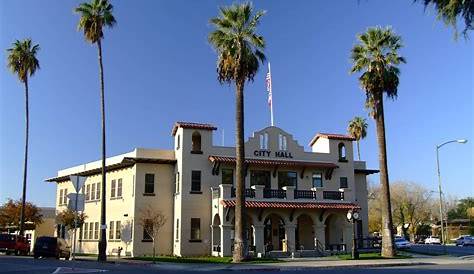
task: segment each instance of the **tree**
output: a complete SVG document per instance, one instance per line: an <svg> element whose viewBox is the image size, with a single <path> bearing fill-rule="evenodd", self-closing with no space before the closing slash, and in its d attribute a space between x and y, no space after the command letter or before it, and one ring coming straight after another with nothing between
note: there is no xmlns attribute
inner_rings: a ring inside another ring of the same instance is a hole
<svg viewBox="0 0 474 274"><path fill-rule="evenodd" d="M245 201L244 192L245 188L244 177L244 160L245 156L244 141L244 86L246 81L253 81L254 77L258 71L260 62L263 64L265 57L263 51L265 47L265 42L264 37L256 33L261 18L264 14L264 11L259 11L254 14L252 4L250 3L244 3L220 8L219 16L210 20L210 22L216 29L209 34L208 40L217 52L218 57L217 64L217 68L218 80L221 84L226 83L230 84L235 82L236 110L235 116L236 122L236 195L235 218L235 230L233 262L240 262L247 256L247 244L244 232Z"/></svg>
<svg viewBox="0 0 474 274"><path fill-rule="evenodd" d="M359 144L360 140L365 138L367 133L367 129L368 125L366 119L361 117L354 117L354 119L353 119L349 122L348 129L347 129L350 135L356 139L358 156L359 161L361 159L360 154L360 146Z"/></svg>
<svg viewBox="0 0 474 274"><path fill-rule="evenodd" d="M23 229L26 230L34 229L36 225L42 224L43 220L43 216L40 209L35 205L29 202L23 204L22 200L18 200L8 199L6 203L0 206L0 229L4 231L11 229L19 229L21 222L21 216L25 217L24 218L24 225Z"/></svg>
<svg viewBox="0 0 474 274"><path fill-rule="evenodd" d="M66 209L56 215L56 222L65 226L69 232L75 228L80 228L84 224L85 220L87 217L87 215L83 213L73 212L75 211L68 209Z"/></svg>
<svg viewBox="0 0 474 274"><path fill-rule="evenodd" d="M106 224L106 155L105 115L105 106L104 83L103 63L102 58L102 51L103 27L112 27L117 23L112 13L113 7L107 0L93 0L89 3L82 3L74 10L81 15L78 25L78 29L83 31L86 40L92 44L97 44L98 52L100 86L101 109L102 147L102 185L101 196L101 227L100 240L98 246L99 252L98 261L106 261L106 232L105 228Z"/></svg>
<svg viewBox="0 0 474 274"><path fill-rule="evenodd" d="M397 90L399 82L399 71L398 64L405 63L405 59L398 54L398 50L402 47L401 38L397 35L389 28L374 27L368 29L366 33L358 35L359 43L352 48L351 57L353 65L350 73L361 73L359 80L361 87L366 92L366 107L369 108L371 116L375 119L376 125L377 139L379 151L380 181L383 196L382 203L382 216L383 222L382 245L382 256L387 257L395 257L395 252L392 230L393 225L391 213L390 194L389 183L386 148L385 127L383 104L383 95L386 94L388 98L395 99L397 96Z"/></svg>
<svg viewBox="0 0 474 274"><path fill-rule="evenodd" d="M467 219L471 217L473 217L471 213L474 207L474 197L466 197L468 198L461 199L457 202L456 207L448 211L448 219Z"/></svg>
<svg viewBox="0 0 474 274"><path fill-rule="evenodd" d="M167 219L161 211L157 211L150 207L147 207L142 211L138 220L140 225L142 226L146 234L152 239L153 245L153 261L155 260L156 248L156 244L159 233L161 229L167 221Z"/></svg>
<svg viewBox="0 0 474 274"><path fill-rule="evenodd" d="M28 76L33 76L40 67L39 62L36 56L40 48L38 44L34 45L33 44L31 39L25 39L21 41L17 40L12 44L12 48L7 49L8 53L8 66L12 73L17 75L20 81L24 84L25 92L25 120L26 124L25 129L25 139L24 162L22 196L22 204L20 218L19 230L20 236L24 234L25 211L26 201L27 174L28 158L29 125L29 95Z"/></svg>
<svg viewBox="0 0 474 274"><path fill-rule="evenodd" d="M451 25L455 30L455 39L458 35L457 27L458 19L464 20L465 27L462 32L465 38L468 38L468 34L467 32L474 29L474 25L472 23L474 16L474 0L413 0L416 2L423 2L425 9L429 6L433 6L437 11L438 15L438 19L442 20L446 25Z"/></svg>

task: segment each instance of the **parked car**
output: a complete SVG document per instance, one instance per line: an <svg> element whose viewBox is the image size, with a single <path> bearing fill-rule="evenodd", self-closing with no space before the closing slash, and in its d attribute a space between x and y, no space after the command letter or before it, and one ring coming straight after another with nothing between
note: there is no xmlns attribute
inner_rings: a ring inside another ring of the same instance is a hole
<svg viewBox="0 0 474 274"><path fill-rule="evenodd" d="M456 246L465 246L474 245L474 237L473 237L469 235L463 235L456 239Z"/></svg>
<svg viewBox="0 0 474 274"><path fill-rule="evenodd" d="M438 237L430 236L426 238L424 243L427 244L441 244L440 239Z"/></svg>
<svg viewBox="0 0 474 274"><path fill-rule="evenodd" d="M69 259L71 253L70 248L64 239L56 237L42 236L43 237L38 237L35 243L33 251L34 257L35 259L41 257L54 257L58 259L62 258Z"/></svg>
<svg viewBox="0 0 474 274"><path fill-rule="evenodd" d="M397 249L410 249L411 247L411 243L405 239L400 237L396 237L394 241Z"/></svg>
<svg viewBox="0 0 474 274"><path fill-rule="evenodd" d="M0 233L0 251L4 251L7 255L11 254L20 255L28 255L30 250L30 245L28 241L24 236L13 234L2 233L1 235Z"/></svg>

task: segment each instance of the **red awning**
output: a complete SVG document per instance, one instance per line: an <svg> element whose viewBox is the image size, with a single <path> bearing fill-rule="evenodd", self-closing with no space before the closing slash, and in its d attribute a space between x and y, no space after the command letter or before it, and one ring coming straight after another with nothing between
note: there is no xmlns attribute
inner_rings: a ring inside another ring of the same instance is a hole
<svg viewBox="0 0 474 274"><path fill-rule="evenodd" d="M250 208L274 208L307 209L360 209L359 205L352 203L339 203L317 202L288 202L266 201L250 201L246 200L245 203L245 207ZM235 207L235 200L221 200L221 204L225 207Z"/></svg>
<svg viewBox="0 0 474 274"><path fill-rule="evenodd" d="M338 167L336 164L327 162L298 161L285 160L265 159L245 158L245 163L250 165L271 166L301 167L324 168L328 168L333 169ZM213 162L225 163L234 164L236 160L235 157L229 156L224 156L212 155L208 157L210 161Z"/></svg>

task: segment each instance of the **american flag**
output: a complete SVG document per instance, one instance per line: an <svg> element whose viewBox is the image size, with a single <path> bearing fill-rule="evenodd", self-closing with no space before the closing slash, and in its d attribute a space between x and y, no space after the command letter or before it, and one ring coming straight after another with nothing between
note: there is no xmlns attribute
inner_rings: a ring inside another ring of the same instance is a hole
<svg viewBox="0 0 474 274"><path fill-rule="evenodd" d="M266 76L266 81L268 96L268 102L269 106L272 106L272 87L271 76L271 72L269 71Z"/></svg>

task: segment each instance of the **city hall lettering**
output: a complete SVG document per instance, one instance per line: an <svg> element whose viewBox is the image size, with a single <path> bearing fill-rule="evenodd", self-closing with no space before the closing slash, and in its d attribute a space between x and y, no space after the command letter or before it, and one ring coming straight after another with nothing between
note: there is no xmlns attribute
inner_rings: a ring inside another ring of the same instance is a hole
<svg viewBox="0 0 474 274"><path fill-rule="evenodd" d="M273 155L276 158L293 158L291 152L281 151L275 151ZM267 150L255 150L254 152L254 156L261 157L261 156L266 157L271 157L272 153L271 151Z"/></svg>

